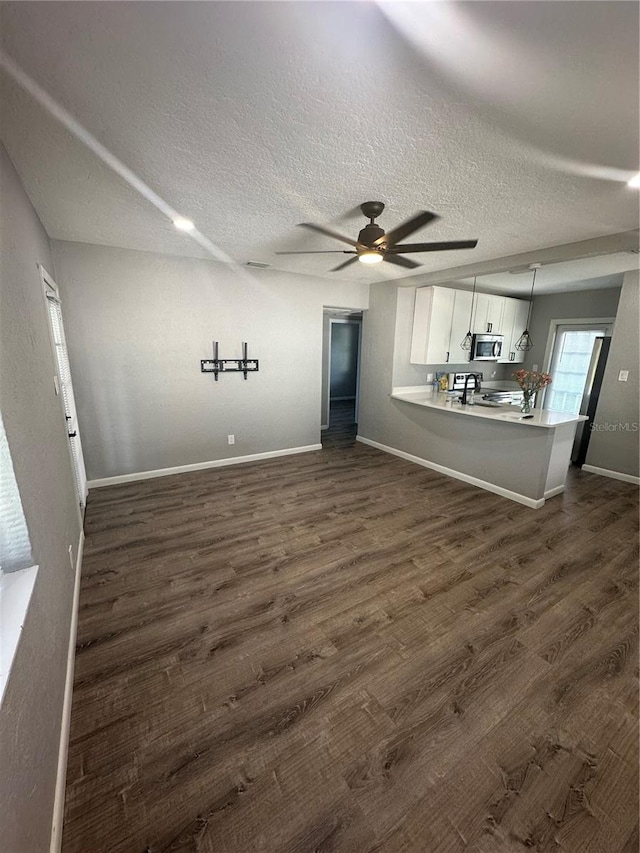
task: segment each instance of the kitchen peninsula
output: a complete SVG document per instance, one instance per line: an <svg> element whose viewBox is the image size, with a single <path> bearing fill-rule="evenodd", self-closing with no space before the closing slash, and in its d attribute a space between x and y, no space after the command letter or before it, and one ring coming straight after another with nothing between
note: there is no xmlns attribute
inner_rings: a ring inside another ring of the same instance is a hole
<svg viewBox="0 0 640 853"><path fill-rule="evenodd" d="M405 422L407 434L421 432L424 457L396 450L391 451L405 458L534 508L542 507L546 500L564 491L576 428L586 417L536 409L532 410L533 417L525 419L517 407L507 405L496 407L477 405L463 405L446 393L436 392L429 386L393 387L390 398ZM375 446L376 442L364 441Z"/></svg>

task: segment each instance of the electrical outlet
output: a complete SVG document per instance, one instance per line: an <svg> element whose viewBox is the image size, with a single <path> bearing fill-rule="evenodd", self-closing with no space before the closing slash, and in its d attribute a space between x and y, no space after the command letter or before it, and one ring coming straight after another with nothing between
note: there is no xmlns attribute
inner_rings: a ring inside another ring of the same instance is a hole
<svg viewBox="0 0 640 853"><path fill-rule="evenodd" d="M234 434L230 434L229 436L228 434L228 444L230 445L234 445L235 443L235 436Z"/></svg>
<svg viewBox="0 0 640 853"><path fill-rule="evenodd" d="M434 377L433 373L427 373L426 378L426 382L429 383L433 383L434 379Z"/></svg>
<svg viewBox="0 0 640 853"><path fill-rule="evenodd" d="M629 381L628 380L629 374L629 370L620 370L619 373L618 377L618 381L625 382Z"/></svg>
<svg viewBox="0 0 640 853"><path fill-rule="evenodd" d="M534 364L532 368L533 372L538 372L539 368L539 366L538 364Z"/></svg>

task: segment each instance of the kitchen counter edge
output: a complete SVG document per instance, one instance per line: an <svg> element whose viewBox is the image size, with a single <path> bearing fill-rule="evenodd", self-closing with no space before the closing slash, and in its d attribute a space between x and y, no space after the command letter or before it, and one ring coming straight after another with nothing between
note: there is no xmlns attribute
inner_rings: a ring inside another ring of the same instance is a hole
<svg viewBox="0 0 640 853"><path fill-rule="evenodd" d="M549 428L555 428L566 424L577 423L588 419L583 415L575 415L538 409L532 409L533 418L526 418L515 406L505 405L498 408L470 405L463 406L446 392L434 392L430 386L404 386L392 388L390 397L405 402L453 414L479 418L521 426Z"/></svg>

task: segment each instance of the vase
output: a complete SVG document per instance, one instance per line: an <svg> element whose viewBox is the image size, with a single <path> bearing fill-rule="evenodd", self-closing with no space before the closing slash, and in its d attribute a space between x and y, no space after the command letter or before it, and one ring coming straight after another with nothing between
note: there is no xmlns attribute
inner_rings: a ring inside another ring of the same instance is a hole
<svg viewBox="0 0 640 853"><path fill-rule="evenodd" d="M531 391L523 390L523 401L521 407L521 412L527 414L531 412L532 404L532 400L535 393Z"/></svg>

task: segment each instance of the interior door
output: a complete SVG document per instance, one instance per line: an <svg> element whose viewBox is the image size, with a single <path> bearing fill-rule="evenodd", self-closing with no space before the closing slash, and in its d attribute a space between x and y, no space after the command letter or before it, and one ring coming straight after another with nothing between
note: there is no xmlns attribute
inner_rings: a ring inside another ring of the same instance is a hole
<svg viewBox="0 0 640 853"><path fill-rule="evenodd" d="M44 268L40 267L51 339L57 372L54 377L55 390L61 401L62 411L68 436L70 453L75 479L81 517L83 515L88 491L86 475L69 361L62 316L62 305L57 286Z"/></svg>

